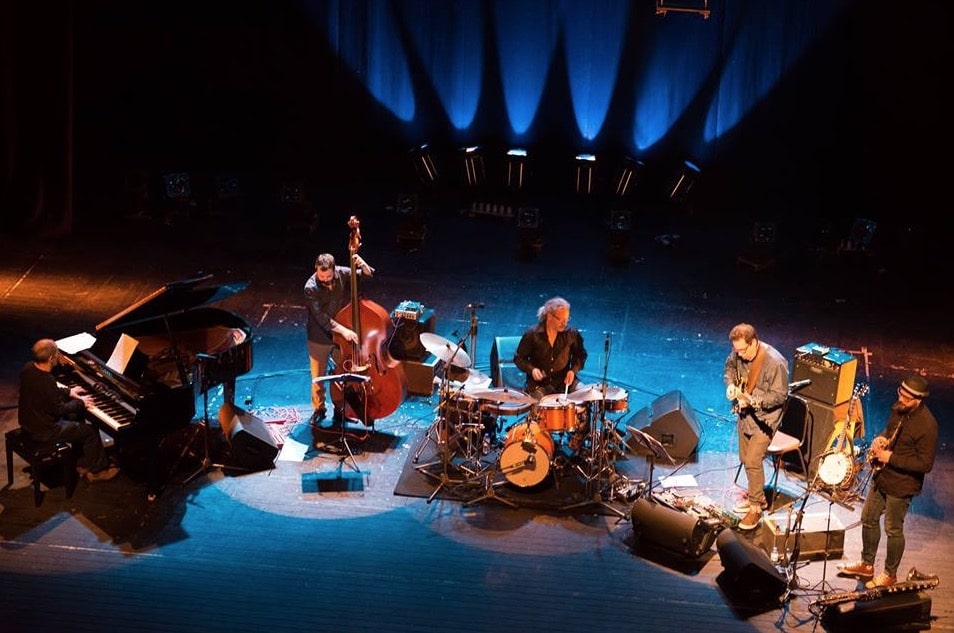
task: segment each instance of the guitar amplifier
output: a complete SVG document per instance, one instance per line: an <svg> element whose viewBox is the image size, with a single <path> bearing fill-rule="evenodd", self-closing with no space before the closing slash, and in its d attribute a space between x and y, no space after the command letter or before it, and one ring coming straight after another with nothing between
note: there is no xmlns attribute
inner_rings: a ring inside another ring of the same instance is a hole
<svg viewBox="0 0 954 633"><path fill-rule="evenodd" d="M837 405L848 401L852 394L857 368L857 358L845 351L814 343L809 343L797 348L794 361L792 377L793 382L809 379L811 383L799 391L799 395L830 405Z"/></svg>

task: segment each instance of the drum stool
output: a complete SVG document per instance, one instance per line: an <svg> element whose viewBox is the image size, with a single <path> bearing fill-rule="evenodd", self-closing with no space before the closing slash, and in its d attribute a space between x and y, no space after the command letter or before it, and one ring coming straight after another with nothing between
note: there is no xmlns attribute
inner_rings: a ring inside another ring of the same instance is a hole
<svg viewBox="0 0 954 633"><path fill-rule="evenodd" d="M78 482L78 474L76 470L76 458L71 445L67 442L48 443L38 442L30 437L19 427L6 432L5 437L8 488L13 482L13 458L14 452L28 463L33 486L35 507L39 507L43 499L43 492L41 486L43 475L55 467L61 468L61 483L65 486L67 500L72 497Z"/></svg>

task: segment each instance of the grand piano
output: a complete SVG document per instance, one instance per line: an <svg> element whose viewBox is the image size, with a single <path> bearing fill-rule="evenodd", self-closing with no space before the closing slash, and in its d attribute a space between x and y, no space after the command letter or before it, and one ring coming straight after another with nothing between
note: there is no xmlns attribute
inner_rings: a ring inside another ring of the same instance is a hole
<svg viewBox="0 0 954 633"><path fill-rule="evenodd" d="M249 324L236 313L209 305L234 295L248 287L246 282L217 285L211 283L212 274L166 284L95 327L95 335L84 333L58 341L63 361L56 377L65 386L83 386L93 397L94 405L86 410L88 419L114 440L124 469L136 470L142 467L141 458L145 453L147 486L150 495L156 494L162 483L158 469L160 445L169 434L190 424L195 416L197 397L222 384L226 403L234 399L236 377L252 369L252 333Z"/></svg>

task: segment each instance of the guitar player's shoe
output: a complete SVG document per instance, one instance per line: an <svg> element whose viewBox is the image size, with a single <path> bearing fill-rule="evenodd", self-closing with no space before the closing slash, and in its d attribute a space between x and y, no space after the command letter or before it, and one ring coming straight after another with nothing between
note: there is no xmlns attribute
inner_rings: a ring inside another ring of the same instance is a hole
<svg viewBox="0 0 954 633"><path fill-rule="evenodd" d="M752 507L738 525L738 530L747 531L755 529L761 521L762 514L758 508Z"/></svg>
<svg viewBox="0 0 954 633"><path fill-rule="evenodd" d="M897 583L897 576L887 574L886 572L880 573L871 580L865 583L865 587L868 589L874 589L880 587L888 587Z"/></svg>
<svg viewBox="0 0 954 633"><path fill-rule="evenodd" d="M874 575L874 570L873 565L865 563L866 562L860 560L852 563L838 565L838 575L843 576L853 577L861 579L871 579Z"/></svg>

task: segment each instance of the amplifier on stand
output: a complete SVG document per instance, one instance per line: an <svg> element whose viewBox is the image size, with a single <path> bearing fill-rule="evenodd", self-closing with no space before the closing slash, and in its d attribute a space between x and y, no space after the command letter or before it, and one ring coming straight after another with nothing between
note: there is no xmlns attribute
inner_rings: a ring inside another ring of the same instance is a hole
<svg viewBox="0 0 954 633"><path fill-rule="evenodd" d="M792 380L796 382L808 379L812 382L799 391L799 395L830 405L837 405L848 401L852 395L857 368L857 358L845 351L814 343L809 343L797 348L794 361Z"/></svg>

